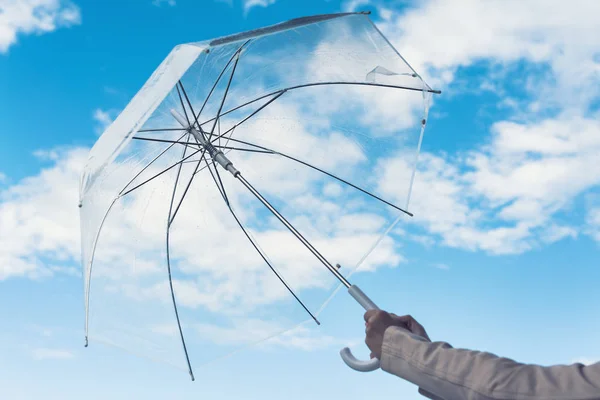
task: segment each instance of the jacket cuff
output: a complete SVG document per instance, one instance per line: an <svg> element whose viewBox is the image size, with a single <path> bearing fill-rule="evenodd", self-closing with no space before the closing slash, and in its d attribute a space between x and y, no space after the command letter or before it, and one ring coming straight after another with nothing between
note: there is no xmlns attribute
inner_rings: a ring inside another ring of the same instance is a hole
<svg viewBox="0 0 600 400"><path fill-rule="evenodd" d="M403 360L408 361L412 355L406 352L407 349L411 349L415 350L414 343L408 343L412 340L415 340L424 342L428 342L428 340L420 336L416 335L405 329L397 326L390 326L385 330L382 346L381 358L380 361L381 369L389 373L392 373L392 361L399 358Z"/></svg>

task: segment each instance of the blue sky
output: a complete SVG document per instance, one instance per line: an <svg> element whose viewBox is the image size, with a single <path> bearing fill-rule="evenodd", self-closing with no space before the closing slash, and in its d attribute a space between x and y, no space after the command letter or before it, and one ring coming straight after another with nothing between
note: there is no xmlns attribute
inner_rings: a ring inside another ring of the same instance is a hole
<svg viewBox="0 0 600 400"><path fill-rule="evenodd" d="M600 68L600 43L594 33L598 22L598 6L588 2L497 2L432 0L424 2L388 1L288 1L151 1L109 2L45 0L0 1L0 248L0 360L0 393L3 398L163 398L280 398L282 393L293 399L343 396L349 399L388 395L419 399L415 387L383 372L358 374L345 368L337 353L342 342L362 338L362 310L341 292L321 315L322 327L310 327L309 351L292 346L250 350L196 371L197 381L191 384L186 373L99 344L83 349L83 287L79 257L78 178L89 149L174 46L268 25L299 16L359 9L371 9L374 22L430 85L444 92L433 101L411 204L416 217L400 224L401 234L396 235L403 261L396 267L355 275L355 280L384 309L418 318L434 340L445 340L455 346L489 351L524 362L547 364L600 360L600 313L595 294L600 277L597 258L600 240L600 127L598 120ZM395 189L383 173L382 190L392 195ZM366 349L358 342L354 351L365 357Z"/></svg>

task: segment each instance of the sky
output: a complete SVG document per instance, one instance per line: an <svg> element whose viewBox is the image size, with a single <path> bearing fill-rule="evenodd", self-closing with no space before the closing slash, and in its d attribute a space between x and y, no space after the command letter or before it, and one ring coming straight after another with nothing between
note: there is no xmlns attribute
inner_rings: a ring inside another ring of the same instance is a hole
<svg viewBox="0 0 600 400"><path fill-rule="evenodd" d="M546 365L600 361L600 311L596 295L600 274L597 260L600 241L600 127L599 123L600 41L595 33L600 17L600 5L587 1L424 1L244 0L136 0L126 1L0 0L0 321L0 396L11 399L54 398L220 398L310 398L397 396L406 399L421 398L414 386L382 371L362 375L347 368L339 358L338 349L349 344L357 355L366 357L361 308L341 291L320 314L321 326L311 324L268 345L250 349L195 370L196 382L191 382L184 368L178 369L131 354L124 349L93 343L84 349L84 292L79 208L79 180L91 148L176 45L206 40L312 14L369 10L374 23L429 85L443 92L433 97L410 203L411 218L403 218L368 269L352 277L384 310L413 316L425 326L432 340L445 341L456 347L487 351L522 362ZM396 118L419 121L420 109L403 97L366 97L355 101L372 102L362 123ZM382 194L400 201L398 171L405 167L401 158L390 158L380 165L374 185ZM253 337L257 326L242 324L232 331L212 330L213 338ZM209 306L215 302L181 285L179 293L184 304ZM128 231L115 230L110 248L116 254L129 246ZM288 263L295 255L284 242L271 241L274 253L279 246L287 251L273 256ZM244 253L229 245L229 256L245 267ZM290 111L284 97L270 108L274 114ZM268 192L294 182L277 175ZM320 205L321 212L349 216L329 203ZM342 260L348 254L335 254L335 240L322 245ZM313 107L334 108L337 104L314 102ZM339 242L339 249L348 249L353 242ZM298 174L296 183L309 178Z"/></svg>

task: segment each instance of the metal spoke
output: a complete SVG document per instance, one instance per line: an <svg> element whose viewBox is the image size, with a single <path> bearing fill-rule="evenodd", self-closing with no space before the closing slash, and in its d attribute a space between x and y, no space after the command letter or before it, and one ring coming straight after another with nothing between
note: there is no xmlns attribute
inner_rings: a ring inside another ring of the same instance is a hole
<svg viewBox="0 0 600 400"><path fill-rule="evenodd" d="M195 116L195 112L191 102L187 94L187 92L183 86L181 82L179 82L183 93L187 103L191 111L193 116ZM188 127L192 127L193 125L190 121L186 119L188 122ZM204 134L200 128L200 131L203 136Z"/></svg>
<svg viewBox="0 0 600 400"><path fill-rule="evenodd" d="M231 132L249 119L265 108L280 97L282 95L287 91L283 90L275 95L274 97L247 116L242 120L234 125L222 134L219 134L219 135L218 139L230 132ZM212 142L214 143L214 139Z"/></svg>
<svg viewBox="0 0 600 400"><path fill-rule="evenodd" d="M184 128L166 128L158 129L160 128L155 128L153 129L142 129L137 131L138 133L141 132L152 132L171 131L183 131L187 130Z"/></svg>
<svg viewBox="0 0 600 400"><path fill-rule="evenodd" d="M236 51L230 58L225 66L221 71L213 86L210 91L205 100L197 115L195 115L194 121L194 125L198 124L198 120L207 103L219 82L222 76L225 72L233 60L238 54L251 40L249 39L239 47Z"/></svg>
<svg viewBox="0 0 600 400"><path fill-rule="evenodd" d="M264 261L269 267L279 280L286 288L296 300L318 325L320 325L319 321L295 293L283 278L271 264L255 242L250 236L232 208L228 203L228 207L232 215L247 238Z"/></svg>
<svg viewBox="0 0 600 400"><path fill-rule="evenodd" d="M214 160L212 161L216 174L216 178L211 169L208 160L205 160L212 177L221 195L232 215L247 238L261 257L280 281L309 315L310 315L315 322L320 325L319 321L299 298L283 278L271 264L263 253L259 248L259 247L250 236L233 210L230 203L223 183Z"/></svg>
<svg viewBox="0 0 600 400"><path fill-rule="evenodd" d="M173 222L182 204L195 176L203 160L205 160L205 149L204 149L201 155L201 156L200 160L198 160L194 171L189 181L179 202L175 210L170 218L169 225L170 226ZM192 162L196 162L195 160Z"/></svg>
<svg viewBox="0 0 600 400"><path fill-rule="evenodd" d="M119 193L119 196L121 196L124 190L138 177L149 167L159 158L164 154L171 148L176 144L185 136L186 136L187 132L186 132L176 141L171 144L165 149L160 153L151 161L140 171L127 183Z"/></svg>
<svg viewBox="0 0 600 400"><path fill-rule="evenodd" d="M176 84L176 87L179 99L185 116L187 122L189 127L191 125L190 120L189 118L180 92L179 85L183 88L181 81L178 81L178 84Z"/></svg>
<svg viewBox="0 0 600 400"><path fill-rule="evenodd" d="M215 175L210 167L210 163L205 158L206 165L212 177L214 182L218 189L226 204L229 205L229 202L224 190L219 183L216 178Z"/></svg>
<svg viewBox="0 0 600 400"><path fill-rule="evenodd" d="M301 242L342 284L348 288L352 286L337 269L306 239L305 240L304 236L273 206L243 177L241 173L238 172L235 176L270 212L282 223L283 223L290 232Z"/></svg>
<svg viewBox="0 0 600 400"><path fill-rule="evenodd" d="M196 150L195 152L187 156L181 160L174 164L170 166L164 170L150 178L138 185L124 193L120 194L119 193L119 197L122 197L142 186L156 178L185 161L201 151L202 150Z"/></svg>
<svg viewBox="0 0 600 400"><path fill-rule="evenodd" d="M224 185L221 179L220 174L213 158L212 164L217 176L218 180L223 192L224 198L227 204L229 205L229 201L225 190Z"/></svg>
<svg viewBox="0 0 600 400"><path fill-rule="evenodd" d="M231 141L251 146L264 151L255 151L259 153L275 154L299 163L331 177L343 183L360 191L365 194L386 204L412 217L413 214L397 206L392 203L381 198L374 194L351 183L343 179L320 168L294 157L271 149L248 142L238 139L230 138ZM236 150L249 151L248 149L232 148ZM224 147L222 146L214 146L217 147Z"/></svg>
<svg viewBox="0 0 600 400"><path fill-rule="evenodd" d="M177 307L172 279L170 256L170 237L171 215L172 214L174 201L178 184L183 164L179 162L179 165L174 185L170 203L167 221L166 236L166 253L168 277L171 296L179 332L191 379L194 380L194 377L185 341ZM182 155L182 159L185 159L185 157L188 147L184 147Z"/></svg>
<svg viewBox="0 0 600 400"><path fill-rule="evenodd" d="M283 91L289 91L303 88L316 86L337 85L366 86L379 87L422 92L424 91L436 94L440 94L442 91L429 89L426 90L409 87L376 83L360 82L354 82L337 81L333 82L318 82L292 86L284 88L265 94L247 102L237 106L222 113L221 117L253 103L274 95ZM201 123L201 126L213 121L217 118L216 117L207 120Z"/></svg>
<svg viewBox="0 0 600 400"><path fill-rule="evenodd" d="M171 140L163 139L150 138L144 137L135 136L131 139L146 141L162 143L167 143L180 144L184 145L187 147L197 146L192 148L198 148L198 143L190 142L175 141Z"/></svg>
<svg viewBox="0 0 600 400"><path fill-rule="evenodd" d="M221 117L221 113L230 88L231 83L233 78L240 58L239 53L238 53L233 66L232 71L230 75L226 89L221 102L220 106L218 110L217 115L210 132L208 140L210 140L212 137L216 126L217 120ZM202 131L202 129L199 130Z"/></svg>
<svg viewBox="0 0 600 400"><path fill-rule="evenodd" d="M250 149L242 148L227 146L215 145L216 148L222 149L235 150L249 152L259 153L274 154L278 154L272 151L262 150Z"/></svg>

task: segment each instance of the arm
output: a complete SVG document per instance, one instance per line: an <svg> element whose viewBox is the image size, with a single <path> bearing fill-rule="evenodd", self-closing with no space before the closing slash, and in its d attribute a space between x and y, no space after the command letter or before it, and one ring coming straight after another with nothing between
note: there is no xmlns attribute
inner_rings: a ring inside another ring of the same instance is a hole
<svg viewBox="0 0 600 400"><path fill-rule="evenodd" d="M578 364L546 367L535 365L521 364L509 359L498 357L489 353L453 348L446 342L431 342L400 327L391 326L385 330L381 355L381 369L398 376L419 386L419 392L432 399L459 400L596 400L600 399L600 363L589 366Z"/></svg>

